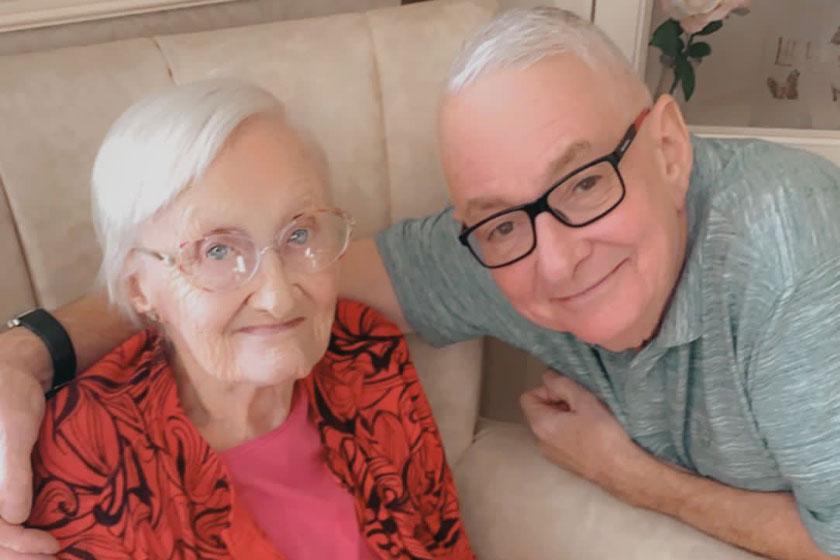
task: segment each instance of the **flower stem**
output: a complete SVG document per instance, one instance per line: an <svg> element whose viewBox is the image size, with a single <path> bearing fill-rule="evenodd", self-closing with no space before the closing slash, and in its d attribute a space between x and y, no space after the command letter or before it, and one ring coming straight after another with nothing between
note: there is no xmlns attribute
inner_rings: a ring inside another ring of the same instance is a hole
<svg viewBox="0 0 840 560"><path fill-rule="evenodd" d="M676 64L673 64L674 77L671 85L669 89L669 94L673 95L677 88L681 79L681 77L677 69L678 68ZM688 34L688 39L683 50L681 52L688 60L687 54L692 43L696 35L695 33Z"/></svg>

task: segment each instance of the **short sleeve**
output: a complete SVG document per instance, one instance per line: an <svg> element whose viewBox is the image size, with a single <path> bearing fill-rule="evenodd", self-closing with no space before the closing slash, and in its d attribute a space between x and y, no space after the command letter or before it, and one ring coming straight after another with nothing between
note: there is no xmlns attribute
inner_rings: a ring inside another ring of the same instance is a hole
<svg viewBox="0 0 840 560"><path fill-rule="evenodd" d="M490 275L457 240L460 225L453 219L451 208L424 219L403 221L379 234L377 241L379 252L390 277L405 317L411 326L429 343L440 346L492 333L492 325L510 314Z"/></svg>
<svg viewBox="0 0 840 560"><path fill-rule="evenodd" d="M790 484L803 522L817 545L828 554L840 555L840 327L840 261L835 260L821 265L779 296L764 331L749 369L747 383L749 397L757 426L777 464L782 475Z"/></svg>

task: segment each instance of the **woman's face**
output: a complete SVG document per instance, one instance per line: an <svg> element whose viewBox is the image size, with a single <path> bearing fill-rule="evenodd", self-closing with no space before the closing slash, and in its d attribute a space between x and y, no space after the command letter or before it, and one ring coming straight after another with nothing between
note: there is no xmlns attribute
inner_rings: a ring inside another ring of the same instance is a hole
<svg viewBox="0 0 840 560"><path fill-rule="evenodd" d="M277 250L267 250L254 277L232 290L210 291L196 286L182 271L136 251L130 257L135 272L129 277L129 291L139 314L153 312L176 351L175 361L190 372L195 369L225 382L248 382L257 385L269 385L306 376L326 350L337 296L337 264L314 273L285 266ZM327 206L325 176L312 152L279 118L257 117L247 121L237 129L202 179L178 196L175 201L141 228L139 246L175 256L182 245L220 232L250 238L257 249L269 246L292 220L303 212Z"/></svg>

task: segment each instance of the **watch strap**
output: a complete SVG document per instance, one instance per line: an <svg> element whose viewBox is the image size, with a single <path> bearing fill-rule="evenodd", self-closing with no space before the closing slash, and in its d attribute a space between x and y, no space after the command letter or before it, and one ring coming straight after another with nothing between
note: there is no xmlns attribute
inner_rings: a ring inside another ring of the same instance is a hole
<svg viewBox="0 0 840 560"><path fill-rule="evenodd" d="M22 326L39 336L47 348L51 357L54 372L52 384L53 389L70 381L76 376L76 358L71 339L61 323L50 313L44 309L38 308L17 317L9 322L9 327Z"/></svg>

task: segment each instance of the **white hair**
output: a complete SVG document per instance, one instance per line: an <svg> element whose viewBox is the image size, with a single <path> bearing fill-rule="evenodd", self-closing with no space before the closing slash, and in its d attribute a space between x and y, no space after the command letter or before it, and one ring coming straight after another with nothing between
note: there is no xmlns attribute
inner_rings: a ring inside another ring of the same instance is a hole
<svg viewBox="0 0 840 560"><path fill-rule="evenodd" d="M94 226L103 254L98 280L106 287L110 301L115 304L130 318L136 321L137 317L125 294L123 269L127 257L135 243L139 226L169 204L179 194L202 177L238 126L251 117L259 115L283 115L283 106L277 98L259 87L235 80L208 80L175 87L137 102L121 115L109 130L99 150L92 170L92 204Z"/></svg>
<svg viewBox="0 0 840 560"><path fill-rule="evenodd" d="M513 8L500 14L473 35L464 46L454 61L447 84L447 92L457 93L474 82L484 74L503 69L524 69L548 57L561 54L574 54L593 69L605 68L610 71L633 76L641 84L632 66L620 50L598 27L569 11L553 7Z"/></svg>

